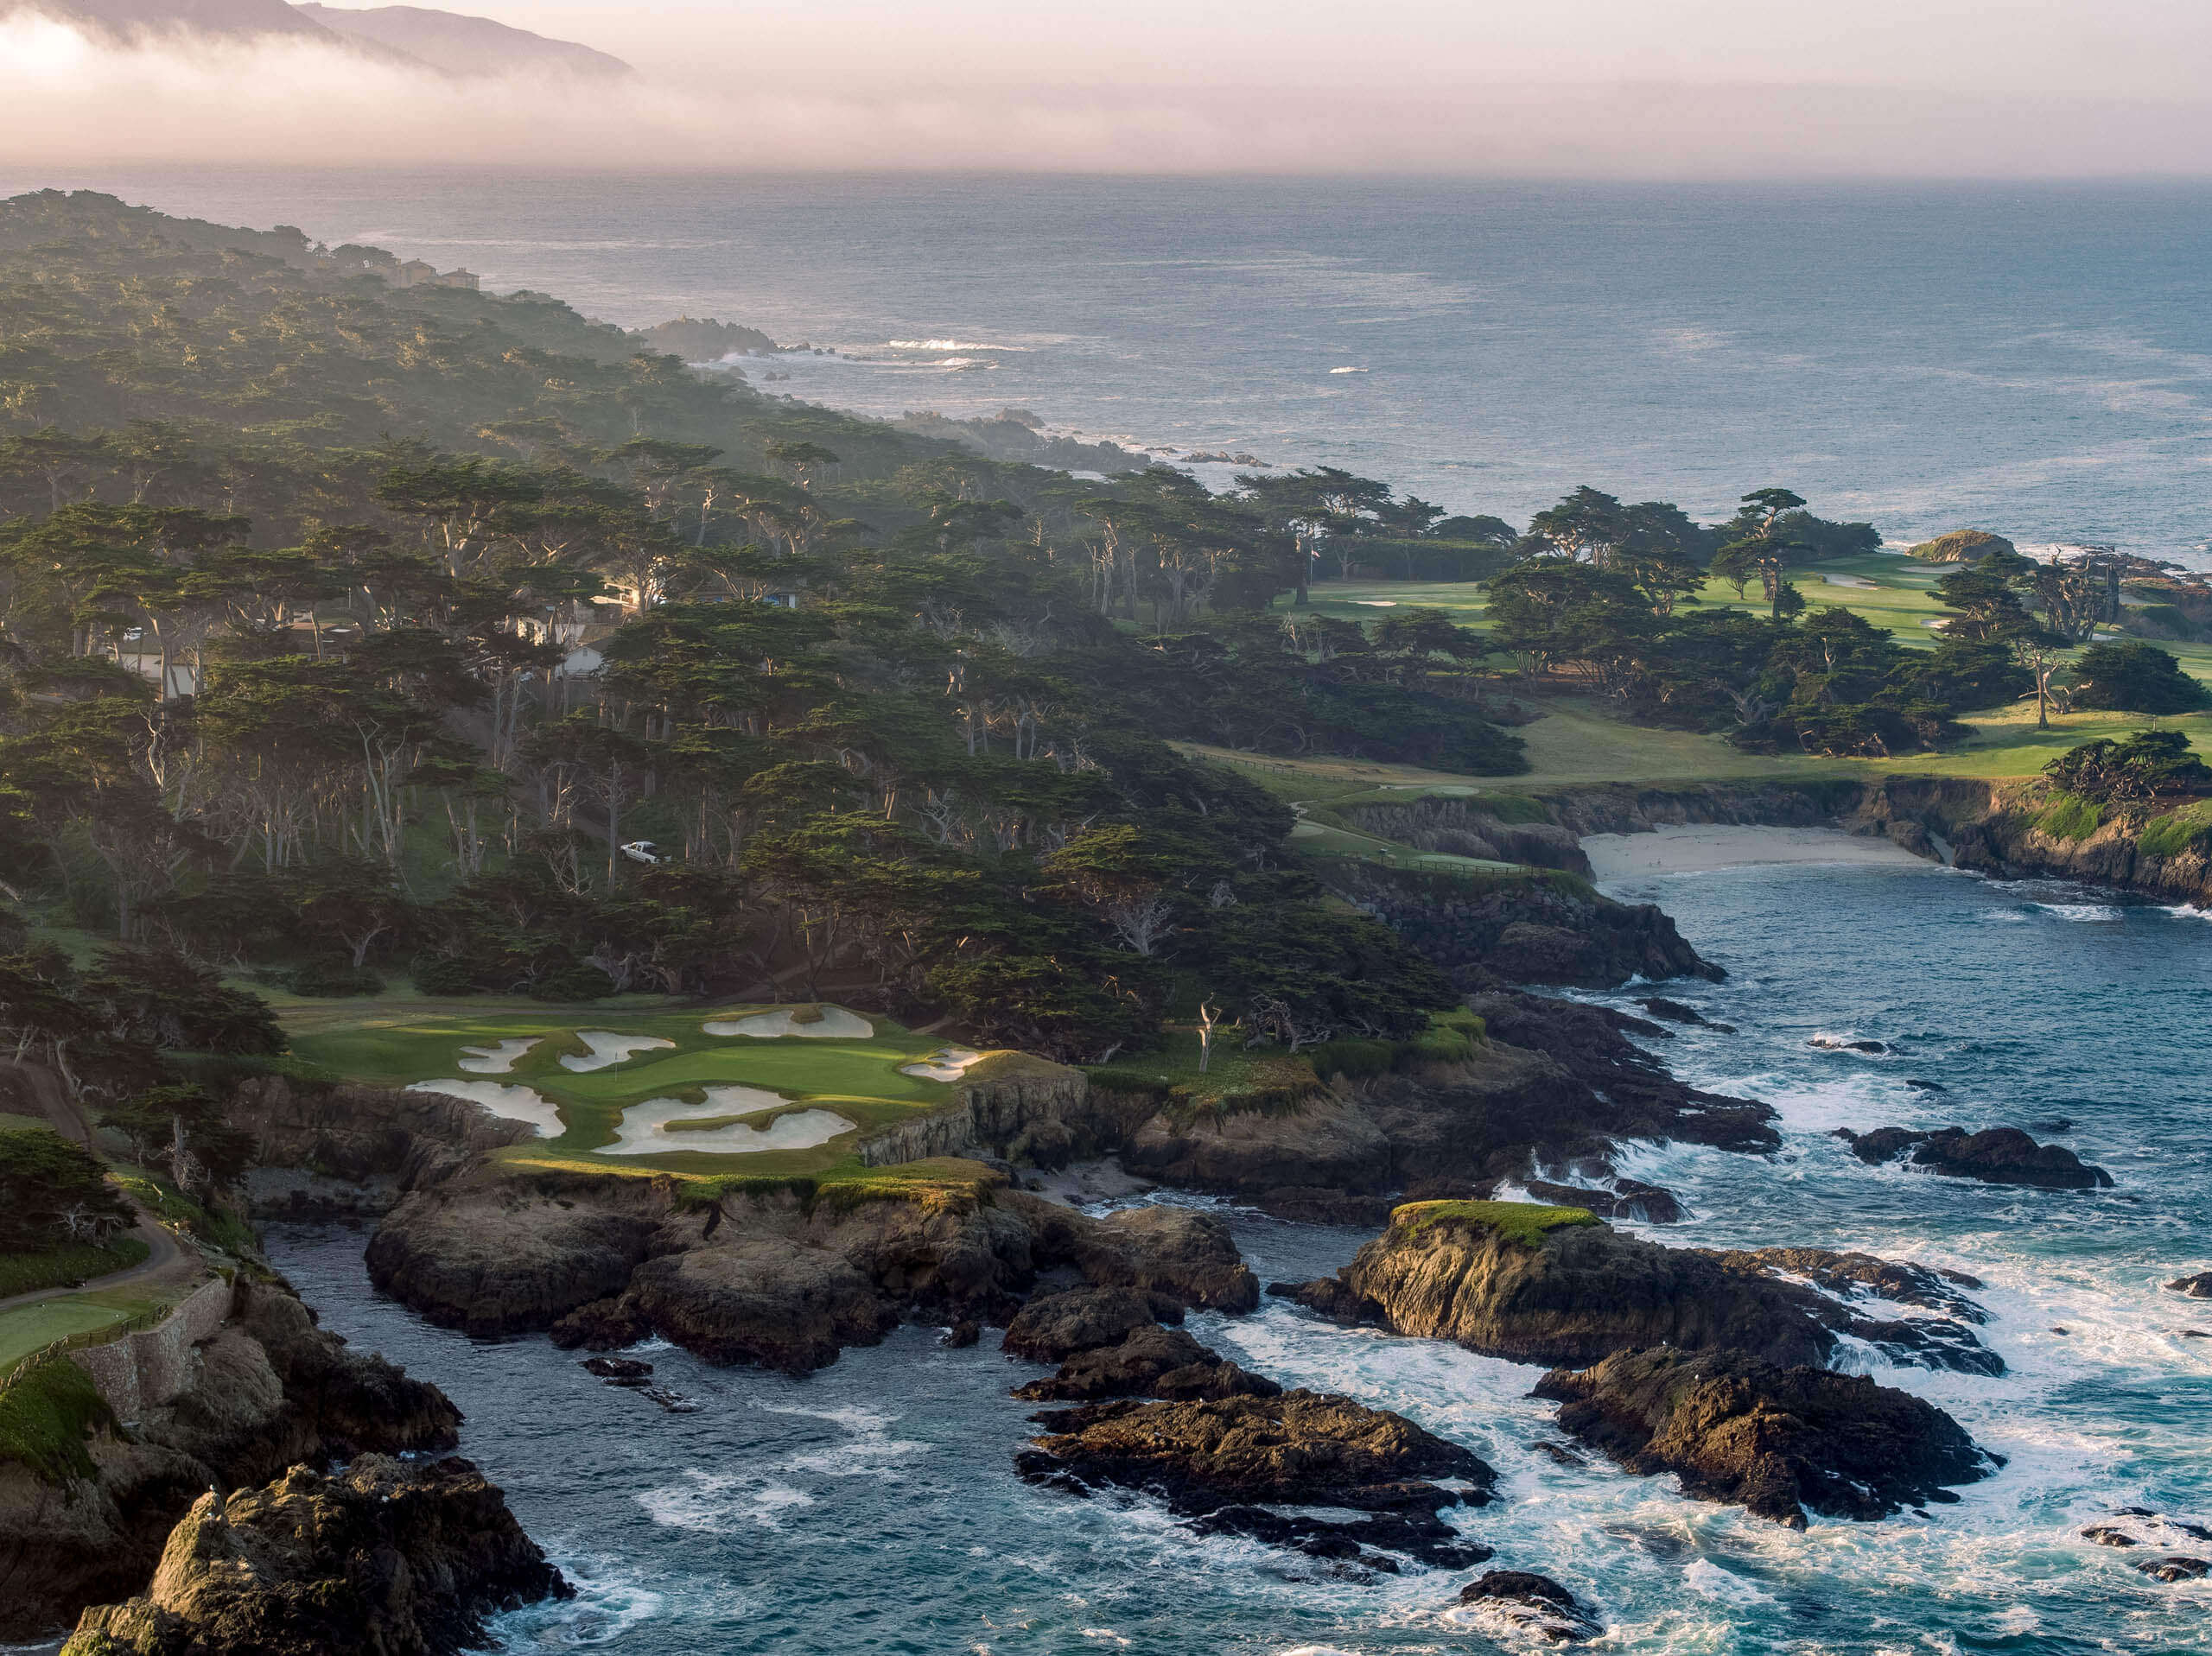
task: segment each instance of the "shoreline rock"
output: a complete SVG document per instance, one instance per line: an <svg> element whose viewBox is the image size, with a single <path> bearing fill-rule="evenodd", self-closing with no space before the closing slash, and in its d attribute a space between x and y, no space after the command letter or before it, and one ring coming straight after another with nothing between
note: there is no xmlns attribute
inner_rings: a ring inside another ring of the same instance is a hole
<svg viewBox="0 0 2212 1656"><path fill-rule="evenodd" d="M1929 1502L1955 1502L1953 1488L1990 1475L1994 1462L1947 1413L1914 1397L1862 1377L1805 1366L1781 1367L1741 1351L1619 1351L1586 1370L1554 1369L1538 1383L1534 1395L1560 1401L1560 1429L1642 1475L1674 1471L1693 1498L1737 1505L1794 1529L1806 1528L1808 1511L1869 1522Z"/></svg>
<svg viewBox="0 0 2212 1656"><path fill-rule="evenodd" d="M280 1284L240 1278L230 1322L200 1348L194 1381L180 1395L145 1409L129 1431L98 1431L86 1446L95 1473L91 1482L48 1482L21 1462L0 1459L0 1641L15 1642L66 1628L86 1604L119 1601L145 1588L173 1526L208 1488L261 1484L295 1463L347 1460L368 1453L451 1450L461 1414L438 1388L316 1328L310 1310Z"/></svg>
<svg viewBox="0 0 2212 1656"><path fill-rule="evenodd" d="M1517 1632L1554 1643L1581 1642L1598 1637L1605 1631L1600 1622L1567 1589L1547 1576L1527 1571L1491 1570L1461 1589L1459 1603L1503 1620Z"/></svg>
<svg viewBox="0 0 2212 1656"><path fill-rule="evenodd" d="M1132 1329L1118 1344L1094 1348L1069 1355L1054 1375L1016 1386L1010 1394L1020 1399L1043 1402L1079 1402L1123 1397L1141 1397L1173 1401L1212 1401L1236 1396L1274 1397L1281 1393L1281 1385L1224 1358L1181 1329L1150 1324Z"/></svg>
<svg viewBox="0 0 2212 1656"><path fill-rule="evenodd" d="M1743 1350L1782 1366L1824 1364L1844 1333L1877 1342L1898 1361L1987 1375L2003 1373L2004 1362L1966 1326L1986 1319L1947 1279L1924 1267L1813 1249L1716 1252L1669 1247L1614 1231L1583 1211L1505 1203L1409 1203L1333 1278L1270 1288L1339 1323L1377 1325L1405 1336L1446 1339L1482 1355L1530 1363L1587 1365L1620 1350L1647 1347ZM1939 1313L1912 1318L1864 1315L1854 1302L1869 1293Z"/></svg>
<svg viewBox="0 0 2212 1656"><path fill-rule="evenodd" d="M503 1495L468 1462L455 1457L413 1467L370 1454L335 1477L298 1465L264 1487L202 1495L169 1535L145 1595L86 1611L63 1656L284 1656L294 1652L343 1656L444 1656L483 1644L489 1615L573 1591L509 1513Z"/></svg>
<svg viewBox="0 0 2212 1656"><path fill-rule="evenodd" d="M1083 1497L1111 1488L1157 1494L1179 1518L1206 1520L1201 1533L1230 1532L1390 1572L1395 1565L1372 1556L1371 1548L1402 1552L1439 1567L1461 1567L1489 1558L1491 1550L1463 1542L1437 1515L1446 1507L1487 1504L1497 1475L1473 1452L1432 1435L1401 1416L1338 1396L1301 1390L1200 1402L1111 1402L1033 1416L1046 1431L1016 1456L1016 1471L1026 1481ZM1271 1512L1274 1506L1348 1508L1363 1516L1351 1520Z"/></svg>
<svg viewBox="0 0 2212 1656"><path fill-rule="evenodd" d="M2114 1181L2104 1169L2082 1162L2073 1151L2056 1145L2040 1145L2019 1129L2001 1126L1971 1133L1955 1126L1928 1132L1887 1126L1862 1134L1841 1128L1834 1133L1861 1161L1876 1166L1903 1158L1942 1176L2049 1190L2111 1189Z"/></svg>

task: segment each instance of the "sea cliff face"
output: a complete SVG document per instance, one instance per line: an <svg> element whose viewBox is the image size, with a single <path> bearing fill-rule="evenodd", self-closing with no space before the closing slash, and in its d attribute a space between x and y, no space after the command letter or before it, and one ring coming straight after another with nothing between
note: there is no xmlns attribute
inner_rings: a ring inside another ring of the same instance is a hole
<svg viewBox="0 0 2212 1656"><path fill-rule="evenodd" d="M67 1625L87 1602L118 1600L142 1589L160 1558L169 1528L207 1488L264 1482L295 1463L350 1458L360 1453L449 1449L456 1443L460 1413L439 1390L317 1329L307 1308L279 1283L241 1283L230 1321L198 1348L196 1376L179 1394L149 1405L126 1429L103 1430L88 1446L94 1476L54 1481L17 1461L0 1459L0 1640L23 1640Z"/></svg>

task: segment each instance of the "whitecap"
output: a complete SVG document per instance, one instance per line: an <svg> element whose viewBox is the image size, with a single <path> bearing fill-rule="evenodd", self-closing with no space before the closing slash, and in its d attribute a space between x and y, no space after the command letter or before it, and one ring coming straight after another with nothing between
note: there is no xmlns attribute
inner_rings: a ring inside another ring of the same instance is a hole
<svg viewBox="0 0 2212 1656"><path fill-rule="evenodd" d="M501 1040L488 1046L462 1046L456 1067L473 1074L495 1075L510 1073L517 1062L535 1045L541 1037L532 1037Z"/></svg>
<svg viewBox="0 0 2212 1656"><path fill-rule="evenodd" d="M885 348L904 350L942 352L963 352L981 350L1025 352L1032 350L1030 346L947 338L918 339L892 339L885 342Z"/></svg>
<svg viewBox="0 0 2212 1656"><path fill-rule="evenodd" d="M2162 911L2176 917L2212 922L2212 909L2199 908L2190 904L2184 904L2163 908Z"/></svg>
<svg viewBox="0 0 2212 1656"><path fill-rule="evenodd" d="M2076 923L2101 923L2119 921L2122 913L2118 908L2104 904L2080 904L2036 903L2033 907L2062 920Z"/></svg>
<svg viewBox="0 0 2212 1656"><path fill-rule="evenodd" d="M821 1006L819 1019L808 1023L796 1023L791 1007L737 1018L710 1020L702 1025L703 1032L713 1036L767 1038L794 1036L809 1038L871 1038L874 1033L871 1023L841 1006Z"/></svg>
<svg viewBox="0 0 2212 1656"><path fill-rule="evenodd" d="M1351 366L1332 367L1328 371L1332 375L1342 375L1367 374L1370 371L1364 367Z"/></svg>
<svg viewBox="0 0 2212 1656"><path fill-rule="evenodd" d="M589 1072L622 1063L642 1050L674 1048L675 1042L658 1037L626 1035L604 1031L578 1031L575 1035L590 1049L588 1056L565 1055L559 1061L563 1069L580 1073Z"/></svg>
<svg viewBox="0 0 2212 1656"><path fill-rule="evenodd" d="M556 1106L532 1088L521 1085L451 1078L411 1082L405 1091L448 1094L476 1103L497 1117L533 1123L540 1138L558 1138L566 1129Z"/></svg>
<svg viewBox="0 0 2212 1656"><path fill-rule="evenodd" d="M1694 1591L1707 1598L1742 1606L1776 1602L1774 1596L1747 1581L1705 1558L1693 1560L1682 1570L1682 1581Z"/></svg>

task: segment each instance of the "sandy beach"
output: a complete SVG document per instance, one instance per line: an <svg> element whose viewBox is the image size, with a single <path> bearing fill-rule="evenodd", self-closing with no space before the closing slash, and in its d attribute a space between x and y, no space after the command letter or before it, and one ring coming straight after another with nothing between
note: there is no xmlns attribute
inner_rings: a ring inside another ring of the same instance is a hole
<svg viewBox="0 0 2212 1656"><path fill-rule="evenodd" d="M1930 864L1885 839L1853 835L1834 828L1707 825L1664 826L1649 833L1588 835L1580 843L1592 865L1592 877L1600 881L1645 876L1705 872L1726 867L1762 864L1879 864L1926 867Z"/></svg>

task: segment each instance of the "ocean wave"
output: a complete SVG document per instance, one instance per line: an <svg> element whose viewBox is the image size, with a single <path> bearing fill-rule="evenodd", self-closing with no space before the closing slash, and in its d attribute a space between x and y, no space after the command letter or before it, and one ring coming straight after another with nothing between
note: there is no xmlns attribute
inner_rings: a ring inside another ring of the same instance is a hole
<svg viewBox="0 0 2212 1656"><path fill-rule="evenodd" d="M2122 918L2122 911L2118 908L2107 904L2038 902L2032 905L2038 910L2064 921L2078 923L2095 923L2117 922Z"/></svg>
<svg viewBox="0 0 2212 1656"><path fill-rule="evenodd" d="M575 1592L573 1599L534 1604L493 1618L489 1627L498 1648L508 1651L556 1650L617 1645L642 1625L663 1617L668 1610L666 1596L640 1583L632 1571L597 1558L555 1557ZM732 1590L722 1609L737 1614L748 1608L741 1595Z"/></svg>
<svg viewBox="0 0 2212 1656"><path fill-rule="evenodd" d="M2177 917L2193 919L2202 921L2212 921L2212 909L2200 908L2191 904L2184 904L2163 908L2161 911Z"/></svg>
<svg viewBox="0 0 2212 1656"><path fill-rule="evenodd" d="M882 348L902 350L961 352L980 351L1027 352L1033 350L1032 346L947 338L920 339L893 339L886 341Z"/></svg>

